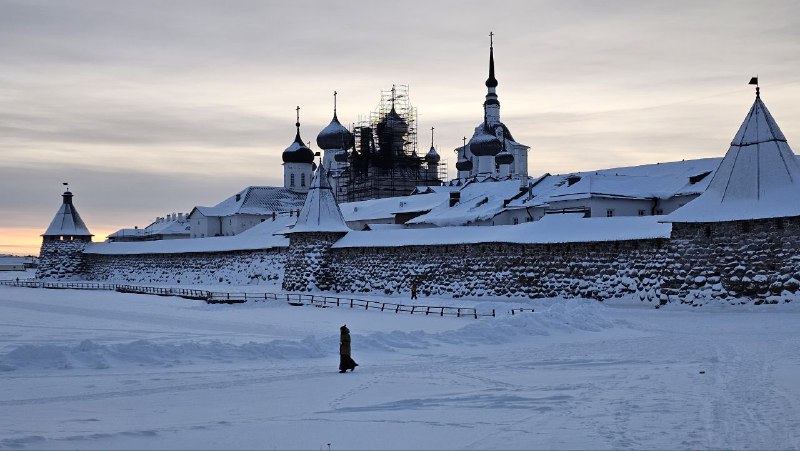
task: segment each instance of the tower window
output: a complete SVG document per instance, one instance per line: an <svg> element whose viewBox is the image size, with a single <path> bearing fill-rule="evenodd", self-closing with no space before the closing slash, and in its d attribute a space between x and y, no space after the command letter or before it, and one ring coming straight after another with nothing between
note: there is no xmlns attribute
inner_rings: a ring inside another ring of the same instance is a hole
<svg viewBox="0 0 800 451"><path fill-rule="evenodd" d="M607 209L607 217L613 217L614 215L614 210L612 209Z"/></svg>
<svg viewBox="0 0 800 451"><path fill-rule="evenodd" d="M638 209L638 216L645 216L645 210L640 209L639 211Z"/></svg>
<svg viewBox="0 0 800 451"><path fill-rule="evenodd" d="M301 187L305 187L306 185L306 180L304 172L302 175L301 173Z"/></svg>
<svg viewBox="0 0 800 451"><path fill-rule="evenodd" d="M290 187L294 187L295 185L295 174L290 174Z"/></svg>

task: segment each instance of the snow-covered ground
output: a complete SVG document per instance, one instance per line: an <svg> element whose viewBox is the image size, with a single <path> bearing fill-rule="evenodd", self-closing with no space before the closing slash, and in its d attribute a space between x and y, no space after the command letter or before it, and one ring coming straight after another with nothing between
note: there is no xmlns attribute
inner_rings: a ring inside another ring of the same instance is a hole
<svg viewBox="0 0 800 451"><path fill-rule="evenodd" d="M671 305L657 310L639 303L550 300L532 303L537 312L475 319L430 317L343 308L294 307L276 303L213 305L182 299L116 293L0 287L0 448L73 449L329 449L644 448L799 448L800 305L683 307ZM338 374L338 327L345 322L352 331L354 359L361 364L354 373ZM504 307L503 303L484 300L485 306Z"/></svg>

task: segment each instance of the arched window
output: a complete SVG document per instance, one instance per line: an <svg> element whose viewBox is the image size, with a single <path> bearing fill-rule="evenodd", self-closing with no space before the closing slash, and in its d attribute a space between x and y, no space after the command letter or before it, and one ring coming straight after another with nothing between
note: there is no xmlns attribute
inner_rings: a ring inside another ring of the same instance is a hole
<svg viewBox="0 0 800 451"><path fill-rule="evenodd" d="M305 187L306 186L306 182L305 173L304 173L302 174L301 175L301 187Z"/></svg>
<svg viewBox="0 0 800 451"><path fill-rule="evenodd" d="M294 187L295 185L295 174L290 174L290 187Z"/></svg>

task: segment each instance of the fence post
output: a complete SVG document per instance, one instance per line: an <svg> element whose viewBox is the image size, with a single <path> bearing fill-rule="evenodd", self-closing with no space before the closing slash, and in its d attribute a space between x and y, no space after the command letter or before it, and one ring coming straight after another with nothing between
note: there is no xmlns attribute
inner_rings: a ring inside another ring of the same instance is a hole
<svg viewBox="0 0 800 451"><path fill-rule="evenodd" d="M441 310L440 315L442 318L444 315L444 307L440 307Z"/></svg>
<svg viewBox="0 0 800 451"><path fill-rule="evenodd" d="M427 306L425 313L426 317L429 314L430 310L430 306Z"/></svg>
<svg viewBox="0 0 800 451"><path fill-rule="evenodd" d="M492 309L492 317L495 317L495 309Z"/></svg>
<svg viewBox="0 0 800 451"><path fill-rule="evenodd" d="M350 308L354 307L353 306L353 300L351 297L350 302Z"/></svg>
<svg viewBox="0 0 800 451"><path fill-rule="evenodd" d="M478 319L478 317L477 310L475 309L473 309L474 317L474 319Z"/></svg>
<svg viewBox="0 0 800 451"><path fill-rule="evenodd" d="M382 303L381 306L381 310L383 313L386 303Z"/></svg>
<svg viewBox="0 0 800 451"><path fill-rule="evenodd" d="M461 308L457 308L457 317L459 317L460 319L461 315Z"/></svg>
<svg viewBox="0 0 800 451"><path fill-rule="evenodd" d="M371 302L367 300L366 302L365 309L366 310L368 310L369 306L369 302Z"/></svg>
<svg viewBox="0 0 800 451"><path fill-rule="evenodd" d="M398 313L400 308L400 304L397 304L395 311L395 313Z"/></svg>
<svg viewBox="0 0 800 451"><path fill-rule="evenodd" d="M410 314L413 315L416 306L412 306L412 310L411 310Z"/></svg>

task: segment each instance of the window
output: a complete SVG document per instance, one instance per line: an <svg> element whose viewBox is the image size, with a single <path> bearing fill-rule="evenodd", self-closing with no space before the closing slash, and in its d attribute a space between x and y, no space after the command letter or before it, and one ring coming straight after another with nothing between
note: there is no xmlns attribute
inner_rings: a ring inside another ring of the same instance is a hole
<svg viewBox="0 0 800 451"><path fill-rule="evenodd" d="M302 175L301 173L301 187L305 187L306 185L306 180L304 172Z"/></svg>
<svg viewBox="0 0 800 451"><path fill-rule="evenodd" d="M290 187L294 187L295 185L295 174L290 174Z"/></svg>
<svg viewBox="0 0 800 451"><path fill-rule="evenodd" d="M514 225L518 225L519 223L519 218L515 218L517 217L513 218L513 223Z"/></svg>
<svg viewBox="0 0 800 451"><path fill-rule="evenodd" d="M656 215L663 215L663 209L657 209L656 211Z"/></svg>
<svg viewBox="0 0 800 451"><path fill-rule="evenodd" d="M639 211L638 209L638 216L645 216L645 210L640 209Z"/></svg>
<svg viewBox="0 0 800 451"><path fill-rule="evenodd" d="M614 210L612 209L607 209L607 217L613 217L614 215Z"/></svg>

